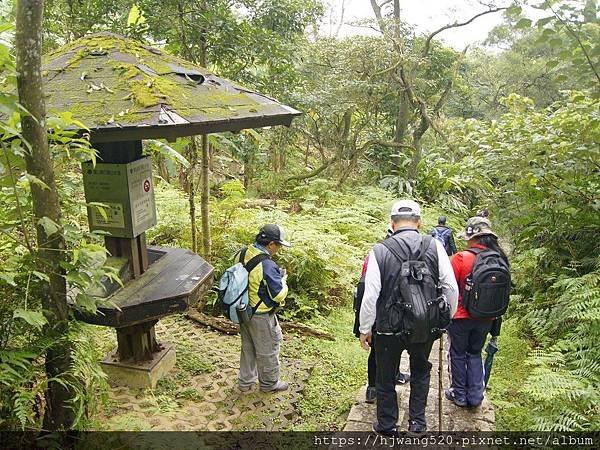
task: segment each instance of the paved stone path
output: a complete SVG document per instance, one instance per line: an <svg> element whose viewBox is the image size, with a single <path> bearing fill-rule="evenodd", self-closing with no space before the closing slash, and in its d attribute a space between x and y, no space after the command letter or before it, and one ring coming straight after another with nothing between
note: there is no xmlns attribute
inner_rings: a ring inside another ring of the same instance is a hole
<svg viewBox="0 0 600 450"><path fill-rule="evenodd" d="M442 398L442 431L494 431L495 416L493 407L487 397L479 408L458 408L451 402ZM347 424L344 431L371 431L373 423L376 417L376 405L365 403L365 386L358 393L354 404L349 414ZM434 345L430 358L432 364L430 388L426 411L428 427L429 431L438 431L438 382L439 352L439 340ZM408 429L408 406L409 384L396 386L398 398L399 410L399 418L398 423L400 432ZM447 389L449 385L446 352L448 345L445 340L443 354L443 388ZM401 361L401 372L408 372L408 355L404 351Z"/></svg>
<svg viewBox="0 0 600 450"><path fill-rule="evenodd" d="M209 431L250 430L257 429L266 431L291 429L298 418L297 404L312 367L299 360L281 357L282 378L290 382L290 390L277 393L260 393L256 384L247 394L237 390L237 373L239 364L240 336L231 336L214 332L180 316L162 319L156 326L158 342L172 342L176 344L177 358L176 366L154 391L111 386L109 393L109 402L113 409L105 414L106 428L113 430L198 430Z"/></svg>

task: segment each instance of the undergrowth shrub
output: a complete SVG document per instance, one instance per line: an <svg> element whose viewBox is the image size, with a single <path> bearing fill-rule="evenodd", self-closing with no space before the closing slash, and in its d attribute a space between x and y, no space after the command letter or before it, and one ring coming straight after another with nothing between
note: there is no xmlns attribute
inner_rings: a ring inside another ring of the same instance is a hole
<svg viewBox="0 0 600 450"><path fill-rule="evenodd" d="M259 228L266 223L278 223L284 227L293 247L279 252L275 257L279 264L288 270L290 293L282 312L287 318L306 319L316 314L328 313L332 307L347 304L350 300L364 259L370 247L385 236L389 223L389 209L394 200L387 191L376 188L367 187L348 192L338 192L331 181L318 179L295 188L285 199L260 199L248 198L242 184L236 180L225 183L219 189L218 197L211 197L210 212L213 251L211 262L215 268L215 282L233 262L232 258L242 246L252 244ZM190 247L188 204L184 193L165 183L156 186L158 225L147 232L152 243ZM428 232L437 222L437 217L445 212L435 208L424 207L424 231ZM449 223L462 228L462 220L449 215ZM216 295L212 292L209 303L215 303Z"/></svg>
<svg viewBox="0 0 600 450"><path fill-rule="evenodd" d="M471 125L456 128L466 150L473 155L485 148L482 155L494 188L489 197L505 225L511 232L515 256L512 262L516 294L509 313L520 320L521 330L529 340L532 350L526 361L530 369L522 382L526 393L533 401L531 406L532 428L539 430L570 431L596 431L600 429L600 352L597 344L600 333L600 275L599 264L600 204L598 200L600 147L600 111L598 100L579 92L565 92L564 99L544 109L537 109L531 100L513 94L503 101L509 111L491 123L472 121Z"/></svg>

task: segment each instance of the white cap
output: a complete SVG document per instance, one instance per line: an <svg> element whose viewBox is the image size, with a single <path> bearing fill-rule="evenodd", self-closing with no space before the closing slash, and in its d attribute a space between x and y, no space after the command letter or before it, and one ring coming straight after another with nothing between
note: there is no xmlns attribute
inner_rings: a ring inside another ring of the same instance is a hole
<svg viewBox="0 0 600 450"><path fill-rule="evenodd" d="M417 217L421 217L421 209L419 205L415 201L411 200L402 200L395 202L391 209L390 216L392 217L396 216Z"/></svg>

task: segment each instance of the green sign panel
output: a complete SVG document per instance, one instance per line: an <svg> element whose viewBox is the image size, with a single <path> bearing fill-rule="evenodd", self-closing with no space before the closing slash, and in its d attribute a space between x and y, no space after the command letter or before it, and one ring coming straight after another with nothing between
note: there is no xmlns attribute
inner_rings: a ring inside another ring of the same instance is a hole
<svg viewBox="0 0 600 450"><path fill-rule="evenodd" d="M102 203L104 215L97 206L88 206L88 220L91 230L102 230L110 232L112 236L132 238L137 236L156 224L156 211L152 179L152 166L150 157L145 157L127 164L97 163L94 168L91 162L84 162L82 167L85 195L87 203Z"/></svg>

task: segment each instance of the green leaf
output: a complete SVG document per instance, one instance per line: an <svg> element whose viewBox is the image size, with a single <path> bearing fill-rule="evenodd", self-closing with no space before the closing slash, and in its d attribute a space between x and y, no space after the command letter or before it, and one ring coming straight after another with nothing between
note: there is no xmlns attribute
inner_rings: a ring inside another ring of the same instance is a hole
<svg viewBox="0 0 600 450"><path fill-rule="evenodd" d="M246 129L242 131L244 132L243 133L247 134L254 138L255 141L260 144L263 144L265 141L264 137L254 129Z"/></svg>
<svg viewBox="0 0 600 450"><path fill-rule="evenodd" d="M49 277L45 274L38 271L32 271L32 274L41 280L48 282L50 281Z"/></svg>
<svg viewBox="0 0 600 450"><path fill-rule="evenodd" d="M42 313L42 312L38 311L22 309L16 309L13 313L13 318L19 318L23 320L33 327L40 329L48 322Z"/></svg>
<svg viewBox="0 0 600 450"><path fill-rule="evenodd" d="M551 16L547 17L540 19L536 22L536 26L539 28L540 28L551 22L551 21L556 18L554 16Z"/></svg>
<svg viewBox="0 0 600 450"><path fill-rule="evenodd" d="M0 25L0 33L3 33L7 31L12 30L15 28L15 25L10 23L3 23L1 24Z"/></svg>
<svg viewBox="0 0 600 450"><path fill-rule="evenodd" d="M559 63L559 61L557 60L551 60L546 63L546 68L550 70L556 67Z"/></svg>
<svg viewBox="0 0 600 450"><path fill-rule="evenodd" d="M106 210L111 208L107 205L103 203L99 202L90 202L86 204L88 205L86 206L92 207L97 209L99 213L105 221L108 220L108 216Z"/></svg>
<svg viewBox="0 0 600 450"><path fill-rule="evenodd" d="M178 152L168 145L158 140L147 140L151 143L156 146L159 152L160 153L172 160L179 162L183 167L188 168L191 166L187 159Z"/></svg>
<svg viewBox="0 0 600 450"><path fill-rule="evenodd" d="M532 22L530 19L526 18L522 18L516 23L515 27L518 29L523 29L530 28L532 24Z"/></svg>
<svg viewBox="0 0 600 450"><path fill-rule="evenodd" d="M130 10L127 21L127 25L130 26L139 24L143 24L146 21L141 10L140 9L137 4L133 4L133 5Z"/></svg>
<svg viewBox="0 0 600 450"><path fill-rule="evenodd" d="M506 12L509 16L516 16L520 15L522 11L522 7L516 4L508 8Z"/></svg>
<svg viewBox="0 0 600 450"><path fill-rule="evenodd" d="M12 272L1 272L0 275L0 280L3 280L8 284L12 286L17 286L14 279L17 274L18 273Z"/></svg>
<svg viewBox="0 0 600 450"><path fill-rule="evenodd" d="M47 217L42 217L38 222L39 225L43 227L45 234L49 237L58 232L60 228L58 224L49 218Z"/></svg>
<svg viewBox="0 0 600 450"><path fill-rule="evenodd" d="M37 177L27 172L24 176L29 182L32 185L36 185L41 188L44 189L50 189L48 185L40 179Z"/></svg>

